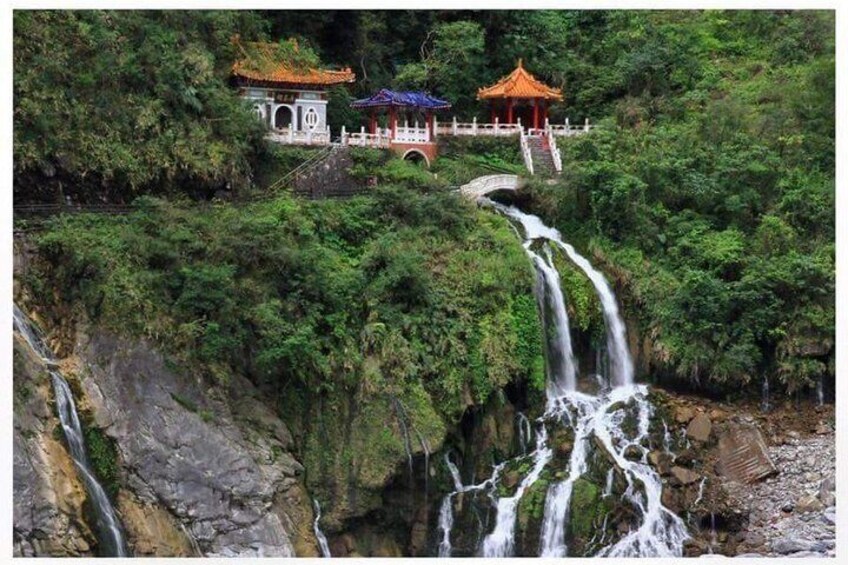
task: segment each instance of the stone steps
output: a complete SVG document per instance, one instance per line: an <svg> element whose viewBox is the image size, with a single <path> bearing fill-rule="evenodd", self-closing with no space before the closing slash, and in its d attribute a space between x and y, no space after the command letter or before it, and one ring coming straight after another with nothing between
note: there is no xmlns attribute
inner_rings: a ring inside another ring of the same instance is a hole
<svg viewBox="0 0 848 565"><path fill-rule="evenodd" d="M545 147L542 137L528 137L527 140L533 162L534 174L538 176L550 177L557 175L549 147Z"/></svg>

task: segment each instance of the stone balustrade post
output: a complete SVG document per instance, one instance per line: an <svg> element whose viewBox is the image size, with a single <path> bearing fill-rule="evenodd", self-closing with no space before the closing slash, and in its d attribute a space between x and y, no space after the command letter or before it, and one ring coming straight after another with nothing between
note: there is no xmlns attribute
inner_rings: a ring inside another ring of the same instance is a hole
<svg viewBox="0 0 848 565"><path fill-rule="evenodd" d="M472 133L475 137L477 134L477 120L476 116L473 117L472 128Z"/></svg>

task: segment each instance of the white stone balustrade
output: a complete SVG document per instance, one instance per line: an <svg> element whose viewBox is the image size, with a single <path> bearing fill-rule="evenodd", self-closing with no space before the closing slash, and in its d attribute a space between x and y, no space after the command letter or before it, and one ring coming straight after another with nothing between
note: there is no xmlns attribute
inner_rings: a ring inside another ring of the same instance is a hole
<svg viewBox="0 0 848 565"><path fill-rule="evenodd" d="M291 128L283 128L269 131L266 135L266 139L273 142L292 145L314 145L316 146L329 145L331 140L331 133L329 128L322 130L317 130L295 131Z"/></svg>

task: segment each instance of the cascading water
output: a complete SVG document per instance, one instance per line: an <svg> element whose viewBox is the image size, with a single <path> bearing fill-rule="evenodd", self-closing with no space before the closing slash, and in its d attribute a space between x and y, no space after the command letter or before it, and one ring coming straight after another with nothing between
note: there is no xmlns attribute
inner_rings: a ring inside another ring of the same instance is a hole
<svg viewBox="0 0 848 565"><path fill-rule="evenodd" d="M101 546L100 553L105 556L118 557L128 557L128 551L120 523L113 507L105 491L96 478L89 464L81 426L69 385L59 372L53 369L58 364L36 328L18 307L14 304L14 331L20 335L30 348L50 369L58 416L69 448L70 454L81 477L88 493L95 519L95 526Z"/></svg>
<svg viewBox="0 0 848 565"><path fill-rule="evenodd" d="M315 515L313 526L314 533L318 542L322 557L329 558L331 554L326 536L321 529L319 523L321 516L321 510L319 502L314 499L313 503Z"/></svg>
<svg viewBox="0 0 848 565"><path fill-rule="evenodd" d="M519 444L522 455L526 455L528 444L532 436L532 428L528 419L524 413L518 412L516 416L519 435Z"/></svg>
<svg viewBox="0 0 848 565"><path fill-rule="evenodd" d="M592 422L597 406L597 399L577 392L571 392L562 398L562 411L573 407L575 412L573 416L568 412L564 412L574 431L574 442L569 461L569 475L565 480L551 486L547 491L540 546L540 554L544 557L560 557L568 555L565 543L565 531L569 514L569 508L574 482L586 472L589 443L592 430Z"/></svg>
<svg viewBox="0 0 848 565"><path fill-rule="evenodd" d="M577 365L573 355L569 330L570 326L561 288L559 275L554 266L550 248L545 246L545 259L531 250L532 240L526 240L524 247L537 269L537 300L539 304L546 341L546 358L548 367L547 396L549 402L576 388Z"/></svg>
<svg viewBox="0 0 848 565"><path fill-rule="evenodd" d="M573 486L576 480L585 474L593 436L612 457L628 486L623 497L637 509L642 523L616 541L598 551L598 556L681 556L683 541L689 536L681 519L661 505L661 478L647 463L648 427L653 408L647 399L647 387L633 384L634 369L627 344L625 329L613 294L603 275L561 238L558 231L544 225L539 218L482 198L480 203L491 206L520 224L524 230L524 247L537 272L536 295L546 342L545 352L548 376L546 412L539 420L532 468L520 483L514 495L497 499L495 529L482 541L481 554L485 557L509 556L514 554L516 511L522 495L537 480L552 457L552 451L547 444L546 420L570 426L574 434L567 478L548 487L540 543L540 554L544 556L565 556L568 550L565 539ZM577 366L573 356L566 306L551 251L551 243L566 253L569 259L583 271L595 287L601 303L606 330L607 375L600 375L599 382L611 384L612 390L602 386L597 397L576 392ZM626 410L636 410L639 429L631 435L622 430ZM636 448L641 455L641 460L633 461L623 455L628 448ZM614 473L611 468L606 490L611 492ZM442 508L446 519L450 502L446 501ZM449 529L442 530L449 549ZM605 531L599 543L606 538Z"/></svg>
<svg viewBox="0 0 848 565"><path fill-rule="evenodd" d="M511 556L514 548L516 515L518 504L526 489L535 482L552 456L552 451L547 445L547 434L545 426L541 425L537 431L536 449L531 455L533 459L533 467L527 476L522 480L513 496L500 498L497 502L497 514L495 528L483 541L482 551L483 557L504 557Z"/></svg>

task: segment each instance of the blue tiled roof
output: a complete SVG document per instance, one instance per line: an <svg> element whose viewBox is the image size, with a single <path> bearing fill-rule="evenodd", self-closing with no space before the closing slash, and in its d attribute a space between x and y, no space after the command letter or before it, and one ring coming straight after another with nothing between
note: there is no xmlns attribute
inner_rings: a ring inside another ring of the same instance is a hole
<svg viewBox="0 0 848 565"><path fill-rule="evenodd" d="M433 110L447 109L451 107L450 103L444 100L439 99L422 92L396 91L386 89L382 89L368 98L354 101L349 105L353 108L366 108L387 107L391 106L412 108L414 107Z"/></svg>

